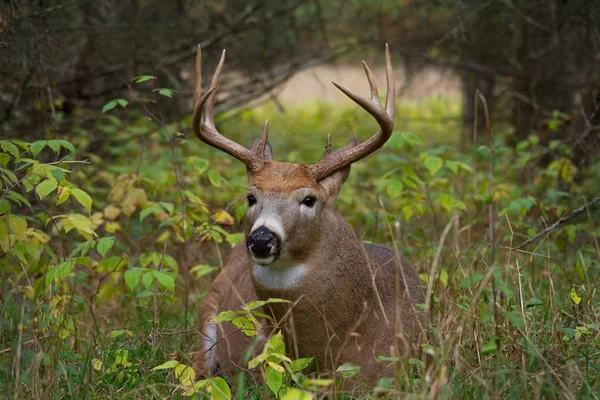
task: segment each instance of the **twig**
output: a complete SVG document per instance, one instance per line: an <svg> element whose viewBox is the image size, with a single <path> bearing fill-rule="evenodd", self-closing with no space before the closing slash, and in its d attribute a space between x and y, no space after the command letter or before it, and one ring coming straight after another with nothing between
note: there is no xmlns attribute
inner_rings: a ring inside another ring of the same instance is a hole
<svg viewBox="0 0 600 400"><path fill-rule="evenodd" d="M596 203L600 201L600 197L596 197L588 203L581 206L567 215L565 215L560 218L553 224L539 233L514 248L515 251L535 241L541 237L549 233L570 220L586 212L587 209L592 206Z"/></svg>

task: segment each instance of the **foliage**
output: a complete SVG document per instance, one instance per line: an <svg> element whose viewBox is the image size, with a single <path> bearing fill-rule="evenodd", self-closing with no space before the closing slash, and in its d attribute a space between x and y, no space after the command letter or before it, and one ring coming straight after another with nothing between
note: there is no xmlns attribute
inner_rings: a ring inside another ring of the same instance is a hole
<svg viewBox="0 0 600 400"><path fill-rule="evenodd" d="M0 140L0 255L1 314L0 389L14 397L163 398L173 394L231 398L231 384L221 377L195 381L188 355L200 340L195 331L198 304L232 246L243 238L245 179L243 166L182 132L189 132L189 119L166 124L160 113L162 104L179 93L139 88L140 93L106 107L94 126L76 123L70 140L47 140L30 143L14 139ZM599 301L595 290L600 275L598 211L592 209L521 251L514 247L599 192L599 164L582 171L570 161L569 149L556 144L556 156L542 168L537 161L548 155L534 135L513 148L497 138L462 152L454 146L461 130L454 122L460 110L447 100L431 99L414 105L399 105L396 132L384 149L356 164L338 200L338 209L365 239L398 247L412 261L427 290L432 339L422 347L432 360L428 372L423 359L404 360L396 376L382 377L376 392L392 396L457 397L462 398L535 396L548 398L597 396L600 385ZM320 157L327 132L333 132L334 147L345 145L349 137L365 137L376 129L360 110L324 104L308 104L281 115L269 106L237 115L222 115L218 126L232 138L247 145L269 115L275 158L313 163ZM275 332L248 366L262 372L263 385L249 387L241 396L292 399L327 393L334 383L305 370L310 360L288 358L280 335ZM262 302L220 314L215 321L231 321L248 334L257 334ZM344 363L336 371L342 380L361 376L358 367ZM89 128L105 134L102 144L88 139ZM436 124L423 123L419 115L444 121ZM142 77L130 85L144 85Z"/></svg>

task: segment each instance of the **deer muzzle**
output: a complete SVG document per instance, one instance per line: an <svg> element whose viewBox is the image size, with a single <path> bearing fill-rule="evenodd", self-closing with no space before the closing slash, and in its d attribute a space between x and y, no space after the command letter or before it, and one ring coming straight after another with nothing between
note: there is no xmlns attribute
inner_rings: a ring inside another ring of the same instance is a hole
<svg viewBox="0 0 600 400"><path fill-rule="evenodd" d="M279 249L281 241L277 235L265 226L260 226L249 235L246 239L246 243L252 257L255 262L263 265L270 264L278 258L280 249Z"/></svg>

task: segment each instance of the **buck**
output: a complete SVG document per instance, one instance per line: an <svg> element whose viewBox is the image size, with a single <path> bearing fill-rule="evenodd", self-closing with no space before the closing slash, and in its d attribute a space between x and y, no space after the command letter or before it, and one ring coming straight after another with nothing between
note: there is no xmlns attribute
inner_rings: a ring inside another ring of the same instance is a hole
<svg viewBox="0 0 600 400"><path fill-rule="evenodd" d="M376 119L379 125L378 131L364 143L354 143L333 153L329 136L323 158L314 165L274 161L268 139L268 124L249 149L221 135L214 124L214 104L225 57L223 52L209 89L203 95L201 91L201 51L198 47L194 87L193 129L197 137L207 144L223 151L246 165L248 180L245 240L235 246L222 270L215 279L200 308L200 328L202 332L202 349L194 367L198 374L210 375L218 372L225 373L232 368L241 367L242 353L248 349L249 342L239 330L229 323L215 324L211 319L222 311L239 309L247 302L258 299L281 298L291 302L270 304L268 311L278 324L282 324L287 351L291 357L314 357L315 366L325 374L347 361L361 367L359 378L371 386L384 373L385 362L378 361L378 356L402 358L415 353L420 345L422 317L418 310L418 304L424 303L424 294L414 271L404 257L388 247L372 244L362 244L351 226L333 207L342 185L348 176L351 165L379 149L391 136L394 124L395 97L393 73L387 44L385 49L387 89L385 106L381 105L376 85L369 67L363 62L371 94L368 100L337 84L333 84Z"/></svg>

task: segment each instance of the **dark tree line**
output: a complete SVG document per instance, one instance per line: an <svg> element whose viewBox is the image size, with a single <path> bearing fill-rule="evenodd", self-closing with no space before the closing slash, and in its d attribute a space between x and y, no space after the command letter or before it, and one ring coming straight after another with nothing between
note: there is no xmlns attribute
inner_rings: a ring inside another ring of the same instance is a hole
<svg viewBox="0 0 600 400"><path fill-rule="evenodd" d="M324 1L320 0L190 1L128 0L122 1L60 0L32 1L4 1L0 6L0 120L4 132L13 132L16 126L22 135L38 138L48 134L39 126L61 129L56 112L67 113L77 107L97 108L126 90L125 80L140 74L153 74L167 86L182 92L179 102L170 102L171 117L178 117L189 111L190 67L198 42L205 48L206 75L213 70L221 48L228 48L227 72L220 93L220 109L246 104L284 82L299 70L334 58L355 48L362 58L366 49L380 49L383 41L389 42L397 60L402 61L410 76L423 65L437 65L456 70L463 82L463 103L464 143L472 138L476 90L486 98L493 120L511 127L513 144L536 133L544 144L557 138L572 149L574 159L584 165L600 153L599 135L600 119L600 2L593 0L389 0ZM483 118L479 118L478 131L483 131Z"/></svg>
<svg viewBox="0 0 600 400"><path fill-rule="evenodd" d="M287 80L298 70L333 56L341 47L325 54L304 45L306 32L318 32L315 14L320 9L311 7L311 0L257 1L181 1L135 0L113 1L73 0L25 1L3 2L0 6L0 122L7 135L16 129L25 138L42 138L47 134L41 127L61 129L60 119L67 117L74 108L99 108L112 98L121 97L127 89L126 82L133 77L145 74L155 75L161 84L181 92L182 103L170 102L172 117L179 117L190 109L191 71L198 43L204 48L204 72L207 77L213 72L221 48L228 48L227 71L233 78L225 77L223 86L220 90L221 108L245 104Z"/></svg>

